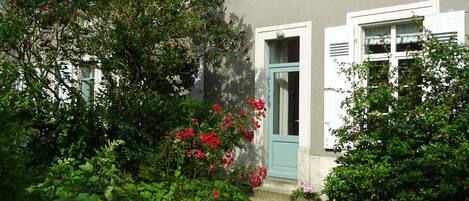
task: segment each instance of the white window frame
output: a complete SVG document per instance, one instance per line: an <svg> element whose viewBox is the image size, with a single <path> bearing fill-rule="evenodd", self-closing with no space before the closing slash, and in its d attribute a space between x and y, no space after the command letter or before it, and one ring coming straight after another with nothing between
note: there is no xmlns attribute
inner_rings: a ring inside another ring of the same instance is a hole
<svg viewBox="0 0 469 201"><path fill-rule="evenodd" d="M407 22L411 22L415 20L420 20L418 19L409 19L405 20L401 20L385 23L381 23L368 25L364 25L360 26L361 30L360 38L363 43L356 46L360 46L360 54L363 60L361 62L365 60L374 61L389 61L389 82L398 85L399 73L399 60L405 60L414 58L414 54L418 53L418 51L407 51L397 52L397 45L396 41L397 39L397 35L396 28L398 24ZM390 52L386 53L368 54L366 52L365 43L364 45L365 39L365 28L369 27L373 27L377 25L380 26L386 26L390 27ZM393 93L394 98L398 98L398 93L397 91ZM364 81L365 86L367 86L367 80Z"/></svg>
<svg viewBox="0 0 469 201"><path fill-rule="evenodd" d="M388 60L389 62L390 74L389 81L393 83L397 83L398 77L397 65L399 60L411 58L411 56L405 54L410 52L396 52L396 46L395 42L396 34L396 29L391 29L391 52L378 55L369 55L365 54L365 48L364 44L365 40L365 33L364 28L366 27L378 25L387 25L394 26L399 23L411 21L421 16L433 15L440 12L440 4L439 0L426 0L428 1L415 2L417 3L404 4L393 6L367 10L351 12L347 13L347 25L353 26L354 32L354 61L361 63L368 59L371 61L383 61ZM367 86L367 81L366 79L362 85ZM396 98L398 96L397 92L392 95Z"/></svg>
<svg viewBox="0 0 469 201"><path fill-rule="evenodd" d="M391 23L391 24L404 21L409 21L413 19L417 16L422 16L431 15L439 13L440 8L439 4L439 0L428 0L409 4L405 4L394 6L380 8L360 11L352 12L347 13L347 25L352 25L354 28L354 32L356 33L354 37L354 48L355 56L354 60L358 62L363 62L366 58L364 54L361 54L365 51L363 49L364 39L364 32L363 27L368 26L371 24L375 25L381 23Z"/></svg>

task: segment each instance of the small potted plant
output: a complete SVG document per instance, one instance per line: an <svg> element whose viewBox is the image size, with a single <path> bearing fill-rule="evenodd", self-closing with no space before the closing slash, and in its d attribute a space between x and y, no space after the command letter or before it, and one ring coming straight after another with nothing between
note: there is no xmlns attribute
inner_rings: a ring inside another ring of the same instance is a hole
<svg viewBox="0 0 469 201"><path fill-rule="evenodd" d="M293 190L290 197L292 201L321 201L320 196L319 198L319 193L313 191L312 187L307 186L302 182L300 182L295 190Z"/></svg>

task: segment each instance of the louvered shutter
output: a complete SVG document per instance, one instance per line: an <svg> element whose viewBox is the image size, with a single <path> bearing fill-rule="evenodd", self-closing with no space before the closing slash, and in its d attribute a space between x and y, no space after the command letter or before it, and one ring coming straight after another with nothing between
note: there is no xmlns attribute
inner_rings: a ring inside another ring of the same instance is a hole
<svg viewBox="0 0 469 201"><path fill-rule="evenodd" d="M424 27L430 31L437 39L443 42L447 42L451 39L457 40L458 43L465 43L465 11L454 11L452 12L440 13L433 15L425 16L423 23Z"/></svg>
<svg viewBox="0 0 469 201"><path fill-rule="evenodd" d="M344 67L350 66L353 61L354 41L353 26L340 26L336 27L325 28L325 42L324 85L324 149L333 149L337 139L332 134L332 130L342 127L344 123L342 117L347 114L341 107L341 103L348 94L339 92L338 90L346 91L350 91L350 86L347 82L347 79L345 75L339 73L341 68Z"/></svg>

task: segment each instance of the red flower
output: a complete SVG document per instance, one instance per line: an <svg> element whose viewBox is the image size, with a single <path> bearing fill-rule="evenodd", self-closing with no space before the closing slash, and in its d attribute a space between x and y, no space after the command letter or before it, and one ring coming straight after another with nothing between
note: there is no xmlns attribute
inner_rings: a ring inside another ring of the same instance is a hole
<svg viewBox="0 0 469 201"><path fill-rule="evenodd" d="M180 140L184 138L184 131L180 131L176 133L176 138Z"/></svg>
<svg viewBox="0 0 469 201"><path fill-rule="evenodd" d="M224 130L223 129L231 127L232 123L232 118L229 116L227 114L224 118L226 122L226 124L220 124L220 129Z"/></svg>
<svg viewBox="0 0 469 201"><path fill-rule="evenodd" d="M230 116L226 115L224 118L227 123L226 124L227 129L229 127L232 125L232 120Z"/></svg>
<svg viewBox="0 0 469 201"><path fill-rule="evenodd" d="M191 158L192 154L192 152L190 150L186 152L186 156L187 158Z"/></svg>
<svg viewBox="0 0 469 201"><path fill-rule="evenodd" d="M195 157L199 159L204 158L206 157L204 152L203 150L195 149L193 151L195 155Z"/></svg>
<svg viewBox="0 0 469 201"><path fill-rule="evenodd" d="M244 128L245 128L242 122L241 124L240 122L239 127L240 132L244 132Z"/></svg>
<svg viewBox="0 0 469 201"><path fill-rule="evenodd" d="M206 134L202 134L200 138L200 141L208 146L213 150L219 149L218 148L218 147L221 142L220 138L218 138L216 133L214 132L213 132Z"/></svg>
<svg viewBox="0 0 469 201"><path fill-rule="evenodd" d="M200 120L198 119L193 119L192 121L192 125L197 126L201 125L200 124Z"/></svg>
<svg viewBox="0 0 469 201"><path fill-rule="evenodd" d="M209 172L213 172L215 170L216 166L216 164L211 164L209 170Z"/></svg>
<svg viewBox="0 0 469 201"><path fill-rule="evenodd" d="M244 136L246 140L250 141L251 143L254 137L254 131L248 131L246 132L245 132Z"/></svg>
<svg viewBox="0 0 469 201"><path fill-rule="evenodd" d="M214 191L213 195L215 200L218 200L219 198L219 192L218 191Z"/></svg>
<svg viewBox="0 0 469 201"><path fill-rule="evenodd" d="M227 152L224 159L223 158L222 162L225 166L225 168L229 168L233 163L234 162L234 158L230 150L227 150Z"/></svg>
<svg viewBox="0 0 469 201"><path fill-rule="evenodd" d="M265 112L267 109L265 107L265 103L263 99L259 99L257 100L252 98L248 98L248 101L252 109L256 110L256 114L259 116L265 117Z"/></svg>
<svg viewBox="0 0 469 201"><path fill-rule="evenodd" d="M245 117L247 112L245 111L247 110L241 110L241 116L244 117Z"/></svg>
<svg viewBox="0 0 469 201"><path fill-rule="evenodd" d="M256 172L254 172L251 167L249 171L250 183L253 188L254 187L258 187L262 185L263 181L266 177L266 168L261 166L261 168L260 166Z"/></svg>
<svg viewBox="0 0 469 201"><path fill-rule="evenodd" d="M191 139L195 137L194 130L193 128L187 128L185 131L184 137L187 139Z"/></svg>
<svg viewBox="0 0 469 201"><path fill-rule="evenodd" d="M176 133L176 138L180 140L185 139L191 139L195 137L194 130L193 128L186 128L185 131L180 131Z"/></svg>
<svg viewBox="0 0 469 201"><path fill-rule="evenodd" d="M252 115L251 120L254 125L254 127L255 129L260 128L259 120L258 122L254 116L253 117Z"/></svg>
<svg viewBox="0 0 469 201"><path fill-rule="evenodd" d="M240 172L242 171L238 172L238 177L239 179L243 179L244 178L242 172Z"/></svg>
<svg viewBox="0 0 469 201"><path fill-rule="evenodd" d="M221 114L222 112L222 108L220 104L219 103L215 103L213 106L214 111Z"/></svg>

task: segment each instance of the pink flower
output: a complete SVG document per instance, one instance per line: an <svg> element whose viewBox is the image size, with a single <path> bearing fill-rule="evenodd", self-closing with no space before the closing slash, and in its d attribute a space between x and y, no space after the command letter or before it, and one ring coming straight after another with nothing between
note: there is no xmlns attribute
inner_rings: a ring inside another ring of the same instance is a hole
<svg viewBox="0 0 469 201"><path fill-rule="evenodd" d="M219 103L215 103L214 105L213 103L213 107L214 111L221 114L223 112L222 109L221 105Z"/></svg>

